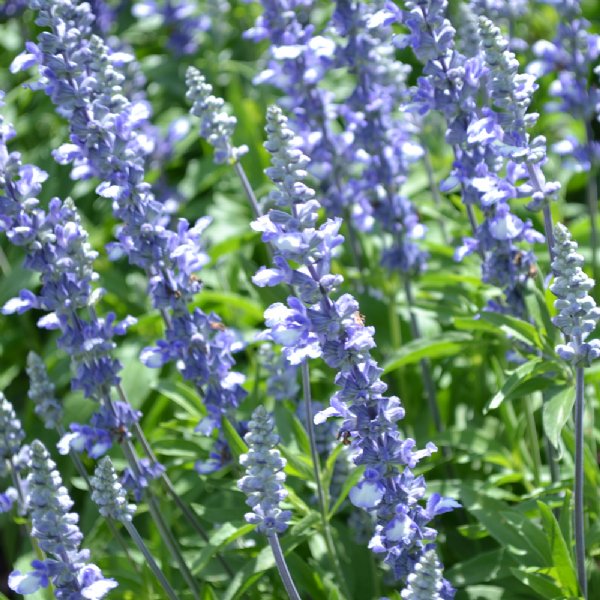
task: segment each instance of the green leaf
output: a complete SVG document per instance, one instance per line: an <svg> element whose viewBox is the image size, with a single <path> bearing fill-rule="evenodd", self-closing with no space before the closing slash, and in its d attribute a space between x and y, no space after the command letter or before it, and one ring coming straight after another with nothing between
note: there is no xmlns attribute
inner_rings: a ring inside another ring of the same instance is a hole
<svg viewBox="0 0 600 600"><path fill-rule="evenodd" d="M335 465L340 454L345 448L342 444L337 444L334 448L330 453L326 461L325 466L322 472L323 487L326 491L330 489L331 482L335 469Z"/></svg>
<svg viewBox="0 0 600 600"><path fill-rule="evenodd" d="M280 450L287 462L284 470L287 475L294 476L306 481L314 481L314 472L311 459L307 456L297 452L293 452L282 446Z"/></svg>
<svg viewBox="0 0 600 600"><path fill-rule="evenodd" d="M158 380L158 370L147 368L139 359L140 346L132 344L124 344L117 349L116 353L124 368L120 371L121 381L121 385L130 404L135 408L140 408L147 397Z"/></svg>
<svg viewBox="0 0 600 600"><path fill-rule="evenodd" d="M535 326L527 322L506 314L482 311L480 314L481 319L494 324L507 334L509 334L527 344L534 345L540 349L544 349L544 343L540 336L538 331Z"/></svg>
<svg viewBox="0 0 600 600"><path fill-rule="evenodd" d="M194 391L189 388L180 382L174 383L162 379L155 388L159 393L175 403L182 409L192 418L199 420L205 415L205 411L201 409L199 400Z"/></svg>
<svg viewBox="0 0 600 600"><path fill-rule="evenodd" d="M555 448L559 448L559 442L562 430L571 414L575 399L575 390L572 385L567 387L557 387L551 390L545 390L544 399L543 410L542 408L544 430L549 441Z"/></svg>
<svg viewBox="0 0 600 600"><path fill-rule="evenodd" d="M447 571L445 576L456 586L462 587L479 583L494 581L505 578L510 575L510 569L519 565L517 561L504 547L487 552L479 553L475 556L455 565Z"/></svg>
<svg viewBox="0 0 600 600"><path fill-rule="evenodd" d="M204 568L213 557L223 548L237 539L251 532L255 529L255 525L245 524L237 527L230 523L225 523L211 536L208 543L201 551L198 557L191 566L191 570L194 575L201 573Z"/></svg>
<svg viewBox="0 0 600 600"><path fill-rule="evenodd" d="M572 498L572 491L567 489L565 492L563 503L560 509L559 518L559 524L563 538L566 540L572 540L573 520L573 511L571 502Z"/></svg>
<svg viewBox="0 0 600 600"><path fill-rule="evenodd" d="M236 430L226 417L222 417L222 423L223 431L227 442L237 462L240 456L248 452L248 448L247 446Z"/></svg>
<svg viewBox="0 0 600 600"><path fill-rule="evenodd" d="M576 573L567 544L563 536L558 523L550 508L542 502L538 500L537 504L542 517L542 523L551 549L552 559L552 569L548 574L554 578L559 584L563 593L569 596L576 596L578 592L578 586Z"/></svg>
<svg viewBox="0 0 600 600"><path fill-rule="evenodd" d="M534 591L545 600L566 600L559 587L555 585L549 577L535 572L527 572L513 567L510 572L525 585Z"/></svg>
<svg viewBox="0 0 600 600"><path fill-rule="evenodd" d="M461 332L445 332L444 334L432 338L424 339L416 339L404 345L387 363L384 367L384 373L387 374L405 365L415 363L424 358L439 358L458 355L473 339L473 336L467 333Z"/></svg>
<svg viewBox="0 0 600 600"><path fill-rule="evenodd" d="M552 380L544 376L533 378L534 375L543 375L554 370L553 363L536 358L534 358L516 368L503 384L501 389L497 392L489 402L484 409L484 414L499 407L506 400L521 397L533 391L544 388L552 384Z"/></svg>
<svg viewBox="0 0 600 600"><path fill-rule="evenodd" d="M539 567L548 564L550 553L544 532L527 517L516 509L512 509L505 503L486 496L464 485L461 489L461 497L467 510L473 514L499 544L517 557L520 563L525 566Z"/></svg>

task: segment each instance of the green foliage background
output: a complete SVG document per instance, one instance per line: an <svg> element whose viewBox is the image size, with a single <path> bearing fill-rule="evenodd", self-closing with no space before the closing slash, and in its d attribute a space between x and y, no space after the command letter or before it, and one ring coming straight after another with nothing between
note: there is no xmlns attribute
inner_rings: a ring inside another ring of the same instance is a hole
<svg viewBox="0 0 600 600"><path fill-rule="evenodd" d="M426 475L429 493L437 491L460 501L465 508L438 519L440 553L458 599L577 598L571 541L570 489L572 485L573 434L570 419L572 373L553 356L557 335L549 321L553 299L542 282L549 269L544 246L537 248L541 274L531 282L528 302L537 326L480 310L498 291L481 283L477 256L455 264L452 249L443 243L438 222L443 219L454 241L470 232L460 197L449 196L441 207L435 206L423 171L416 169L406 187L429 230L425 244L431 256L428 272L417 281L417 314L425 339L411 340L406 302L400 281L378 268L378 240L361 238L370 269L361 275L344 253L334 267L359 300L367 323L376 327L377 357L386 369L385 380L405 405L404 432L422 446L430 440L449 449L449 457L441 452L418 466ZM192 464L211 444L192 431L205 410L200 399L172 367L158 372L145 368L138 360L139 351L162 334L162 321L149 304L144 276L123 262L109 263L103 246L112 238L115 225L108 203L94 195L95 182L71 182L68 168L55 164L49 153L68 137L68 128L43 94L20 87L28 77L10 75L7 66L37 32L31 11L0 26L0 87L8 92L3 114L16 125L17 137L11 147L50 173L41 198L73 196L82 214L94 248L100 252L97 269L106 292L101 309L140 319L116 352L124 365L123 384L131 403L144 412L142 427L185 501L195 510L210 533L210 545L192 536L174 506L162 496L161 509L183 545L185 555L202 584L202 599L284 598L269 548L244 520L244 496L234 485L241 472L235 463L213 476L197 476ZM207 214L215 219L209 230L211 263L201 272L205 287L195 302L205 310L213 310L249 344L236 360L247 376L248 397L240 408L240 418L247 418L259 402L274 410L286 459L293 525L281 541L303 598L341 598L341 591L326 553L315 501L306 431L294 416L297 398L277 405L268 397L253 335L263 327L263 308L285 296L282 291L255 288L250 277L267 259L265 248L249 225L251 213L232 169L213 165L211 150L192 129L169 162L148 174L148 182L164 175L186 198L180 214L191 220ZM265 108L278 98L276 90L252 85L264 48L240 37L261 10L255 5L234 1L229 18L203 35L198 55L177 59L165 50L167 33L151 20L139 23L125 9L114 34L132 46L146 77L156 125L166 128L173 118L186 114L184 74L189 63L200 68L239 119L235 142L247 144L252 151L242 161L259 196L269 189L263 172L268 158L262 147ZM58 438L40 425L27 398L26 355L32 349L44 357L66 408L66 421L85 422L94 406L70 389L69 357L55 351L55 334L36 329L36 314L0 318L0 387L14 404L28 434L53 448ZM134 571L113 539L68 460L55 456L79 511L85 543L102 569L121 583L111 598L161 598L160 588L133 549L139 572ZM356 543L347 519L353 508L342 498L332 498L331 521L346 583L354 599L399 598L365 543ZM599 407L600 365L586 371L586 499L590 598L600 598L600 549L598 435L591 413ZM554 220L567 222L584 255L589 259L590 226L583 199L586 177L565 171L554 156L546 171L563 183L562 199L552 207ZM33 557L18 520L0 514L0 585L14 564L22 569ZM36 281L21 265L23 255L1 238L0 305ZM538 4L516 33L528 41L552 37L558 20L552 8ZM446 431L435 435L426 404L418 360L430 358ZM177 585L183 584L142 505L135 521L168 576ZM542 115L537 128L552 144L570 131L582 135L582 126L567 115ZM428 135L437 181L447 174L452 158L433 124ZM544 425L548 436L561 444L561 481L551 485L541 435ZM527 363L515 369L504 356L515 340L524 340L550 357L542 361L532 353ZM312 369L314 398L326 403L333 390L333 373L322 364ZM236 575L230 580L213 557L218 550L231 564ZM585 3L587 18L599 24L600 3ZM542 108L550 75L536 95L536 107ZM230 439L233 449L243 450L241 440ZM541 390L552 399L542 408ZM331 84L343 91L343 76ZM125 464L115 451L116 466ZM323 1L323 16L332 7ZM523 202L517 213L527 216ZM333 459L325 467L330 476Z"/></svg>

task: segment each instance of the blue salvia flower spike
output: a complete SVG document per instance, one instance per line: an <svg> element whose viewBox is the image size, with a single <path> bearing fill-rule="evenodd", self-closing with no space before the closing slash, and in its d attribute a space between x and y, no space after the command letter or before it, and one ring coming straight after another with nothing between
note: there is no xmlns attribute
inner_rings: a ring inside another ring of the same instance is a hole
<svg viewBox="0 0 600 600"><path fill-rule="evenodd" d="M600 311L590 293L594 287L594 281L583 271L584 257L577 252L578 244L572 240L569 230L559 222L554 228L555 246L555 258L551 265L555 278L549 289L558 299L553 303L558 313L552 320L567 338L566 343L557 345L556 350L561 358L576 367L587 367L600 356L600 339L586 340L595 328L600 318Z"/></svg>
<svg viewBox="0 0 600 600"><path fill-rule="evenodd" d="M434 493L423 508L419 503L426 489L423 477L415 477L412 472L418 461L437 449L432 443L417 451L415 441L401 436L397 423L405 414L398 398L384 396L387 385L380 379L381 370L369 352L375 345L372 328L364 325L356 300L348 293L334 300L331 295L342 281L342 276L331 274L333 251L344 239L339 235L340 219L329 219L319 226L317 222L320 204L304 181L309 160L298 148L294 134L281 110L274 106L268 109L266 148L272 156L272 165L266 172L277 188L269 194L270 211L251 225L256 230L262 232L262 239L274 249L274 268L261 267L252 280L260 287L277 285L282 282L292 285L297 295L287 298L287 305L275 303L265 311L265 320L268 328L263 337L282 345L284 354L291 364L302 364L303 378L308 358L320 358L337 371L336 382L338 390L331 399L331 406L314 418L317 425L334 416L343 418L341 433L349 438L356 453L355 464L366 466L364 476L349 494L351 503L376 515L377 525L369 546L373 551L383 554L396 579L405 579L425 549L436 538L436 531L426 525L433 518L459 505ZM444 581L444 597L452 597L453 591L448 582Z"/></svg>
<svg viewBox="0 0 600 600"><path fill-rule="evenodd" d="M13 485L0 494L0 512L9 512L16 501L20 515L27 512L27 503L19 473L28 466L29 454L29 447L21 445L25 437L25 433L12 405L0 391L0 476L10 474Z"/></svg>
<svg viewBox="0 0 600 600"><path fill-rule="evenodd" d="M73 598L84 598L88 600L99 600L105 597L109 591L117 586L117 581L105 578L97 566L89 562L89 551L79 549L83 536L77 525L78 516L74 513L69 512L73 504L57 470L46 449L40 441L36 440L31 445L31 470L27 480L29 513L31 517L32 527L31 535L37 539L40 547L47 555L47 559L32 561L33 571L24 574L14 570L9 576L9 587L15 592L27 595L53 583L55 597L59 600L67 600Z"/></svg>
<svg viewBox="0 0 600 600"><path fill-rule="evenodd" d="M277 566L290 599L299 600L300 598L290 574L277 535L286 531L291 515L290 511L281 509L280 505L287 495L284 485L285 479L284 469L286 462L275 447L279 442L279 437L276 433L273 419L263 406L259 406L255 410L248 424L248 432L244 438L248 446L248 453L240 455L240 464L245 467L245 476L238 481L238 486L248 497L246 503L252 510L245 515L246 522L257 525L256 530L265 535L271 546Z"/></svg>
<svg viewBox="0 0 600 600"><path fill-rule="evenodd" d="M257 199L240 160L241 156L248 152L248 147L244 145L237 147L233 146L232 138L237 119L229 114L224 110L225 104L224 100L214 95L212 87L201 72L191 65L186 72L186 82L187 88L186 97L192 105L190 113L200 119L200 133L215 150L214 161L218 164L225 163L233 165L235 171L240 180L255 217L261 214Z"/></svg>
<svg viewBox="0 0 600 600"><path fill-rule="evenodd" d="M157 564L152 554L139 534L132 522L132 518L136 510L136 506L128 502L125 489L121 484L109 456L100 460L91 481L92 491L92 499L98 506L100 514L108 519L113 519L122 523L125 527L143 555L165 591L171 600L178 600L177 595Z"/></svg>
<svg viewBox="0 0 600 600"><path fill-rule="evenodd" d="M407 576L407 586L401 593L402 600L442 600L443 580L443 571L434 548L425 551L414 567L413 571Z"/></svg>
<svg viewBox="0 0 600 600"><path fill-rule="evenodd" d="M26 371L30 381L28 396L35 404L35 412L41 419L47 429L62 429L63 408L61 404L55 397L55 387L50 379L45 365L41 357L34 352L28 352Z"/></svg>
<svg viewBox="0 0 600 600"><path fill-rule="evenodd" d="M575 367L575 406L574 410L575 442L574 512L575 553L579 586L583 597L587 599L587 580L585 568L584 493L584 393L585 389L584 376L584 369L600 356L600 339L587 340L600 319L600 311L590 293L594 286L594 282L582 269L584 258L577 252L578 244L571 239L571 234L565 226L559 223L554 228L554 258L552 268L555 279L549 290L559 298L553 303L558 312L552 321L565 335L565 343L557 345L556 350L557 354Z"/></svg>
<svg viewBox="0 0 600 600"><path fill-rule="evenodd" d="M214 96L212 86L208 84L203 74L197 68L189 67L186 73L186 80L187 90L186 97L192 106L189 112L200 119L200 132L202 137L216 149L214 159L216 163L226 163L233 164L239 160L241 156L248 152L248 146L235 147L232 142L232 137L237 121L236 117L228 115L224 108L225 104L224 99Z"/></svg>

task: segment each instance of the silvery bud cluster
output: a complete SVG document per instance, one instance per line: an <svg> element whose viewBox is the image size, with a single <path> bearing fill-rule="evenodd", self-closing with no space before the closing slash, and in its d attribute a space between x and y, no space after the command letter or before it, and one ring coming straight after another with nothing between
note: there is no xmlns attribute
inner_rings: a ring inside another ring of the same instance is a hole
<svg viewBox="0 0 600 600"><path fill-rule="evenodd" d="M227 114L224 110L224 100L213 95L213 89L199 70L193 67L189 67L186 74L186 82L188 89L186 97L193 105L190 112L201 119L200 128L201 134L215 149L215 155L214 159L216 163L236 163L248 150L246 145L235 147L232 143L232 136L237 122L236 118Z"/></svg>
<svg viewBox="0 0 600 600"><path fill-rule="evenodd" d="M593 360L600 356L600 340L585 341L595 328L600 316L600 311L590 293L594 286L594 281L582 269L584 261L583 256L577 252L578 246L571 238L571 234L565 226L559 223L554 228L555 243L554 248L555 257L551 265L555 279L549 290L558 298L553 304L559 313L553 318L553 323L568 337L567 342L555 348L560 357L576 366L589 366Z"/></svg>
<svg viewBox="0 0 600 600"><path fill-rule="evenodd" d="M287 495L284 485L285 477L283 470L286 464L285 460L275 448L279 441L279 437L274 430L275 426L273 419L263 406L259 406L254 412L248 426L249 431L244 438L249 448L249 452L240 456L240 464L246 468L246 474L238 482L238 487L249 496L246 502L253 510L245 515L247 522L257 525L257 530L266 535L281 533L286 530L291 513L280 508L280 503Z"/></svg>
<svg viewBox="0 0 600 600"><path fill-rule="evenodd" d="M135 504L129 504L127 498L126 491L120 482L110 458L107 456L100 461L91 480L92 490L92 500L98 505L100 514L105 517L123 522L127 522L131 521L136 509Z"/></svg>

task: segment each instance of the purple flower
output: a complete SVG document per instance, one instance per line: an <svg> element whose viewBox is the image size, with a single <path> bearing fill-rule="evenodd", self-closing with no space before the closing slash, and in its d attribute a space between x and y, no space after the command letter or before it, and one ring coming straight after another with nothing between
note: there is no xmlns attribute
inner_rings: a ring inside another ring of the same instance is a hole
<svg viewBox="0 0 600 600"><path fill-rule="evenodd" d="M165 470L164 466L157 462L153 462L146 458L142 458L132 467L128 467L123 473L121 481L123 487L134 495L135 500L139 502L142 500L145 489L149 486L151 481L162 476Z"/></svg>
<svg viewBox="0 0 600 600"><path fill-rule="evenodd" d="M92 500L98 505L100 514L105 517L111 518L123 522L130 522L137 506L127 503L127 497L124 488L119 482L111 461L109 457L105 457L99 463L91 480L92 490Z"/></svg>
<svg viewBox="0 0 600 600"><path fill-rule="evenodd" d="M281 533L286 530L291 515L290 511L280 509L280 503L287 497L287 492L284 487L285 477L283 470L286 462L275 447L280 439L274 431L275 426L273 419L263 406L259 406L254 412L248 424L248 432L244 438L248 446L248 453L240 455L240 463L245 469L245 475L238 482L238 486L248 497L246 503L253 510L245 515L246 521L257 526L257 531L269 536L275 533Z"/></svg>
<svg viewBox="0 0 600 600"><path fill-rule="evenodd" d="M53 585L56 598L66 600L70 598L86 598L92 600L101 599L112 589L117 586L116 581L104 577L98 567L89 563L89 551L79 549L83 537L77 525L78 515L69 512L73 504L49 455L42 443L36 440L31 444L31 472L27 479L28 503L32 526L31 535L38 540L39 545L48 557L42 561L36 560L32 562L33 571L23 574L14 570L9 577L9 587L14 591L21 594L32 594L41 587L47 587L50 581Z"/></svg>
<svg viewBox="0 0 600 600"><path fill-rule="evenodd" d="M600 340L596 339L585 341L594 330L600 317L600 311L590 293L594 286L594 281L583 272L583 257L577 253L578 244L571 239L571 234L565 226L559 223L554 228L555 245L554 249L555 257L551 265L555 278L550 290L558 299L553 303L558 312L552 321L562 331L566 338L566 343L557 345L556 351L562 359L576 366L589 366L592 361L600 357Z"/></svg>
<svg viewBox="0 0 600 600"><path fill-rule="evenodd" d="M130 263L143 269L149 278L149 294L155 307L159 309L165 321L165 338L143 353L142 358L148 366L159 367L168 361L174 361L185 377L198 387L211 411L219 414L235 407L244 396L242 376L231 369L234 364L232 353L238 344L213 315L206 315L197 308L191 313L188 306L202 286L196 272L208 261L201 236L209 221L204 217L192 225L180 218L175 231L166 227L164 208L154 197L144 178L145 161L153 146L145 133L149 112L147 102L140 100L130 101L122 92L124 81L120 56L115 57L100 38L91 35L89 6L72 1L42 0L35 5L39 9L38 24L51 30L40 34L39 45L30 44L28 53L13 65L14 70L38 63L42 75L40 85L53 100L60 114L70 120L70 143L62 146L54 155L59 161L85 167L87 175L100 178L96 193L111 201L115 217L121 222L117 231L117 241L108 247L110 257L127 256ZM103 380L105 385L112 383L108 364L105 369L94 372L98 377L89 379L94 386ZM90 373L81 372L78 380L85 390ZM112 330L107 321L103 329ZM77 331L68 331L68 336L76 335Z"/></svg>
<svg viewBox="0 0 600 600"><path fill-rule="evenodd" d="M375 514L376 528L370 547L384 555L396 578L405 579L422 554L424 548L435 539L436 531L425 526L435 514L418 503L425 493L424 479L413 477L411 470L419 460L435 450L434 444L428 444L425 450L416 450L414 440L402 438L396 422L405 416L398 398L385 396L386 386L380 378L382 371L369 353L374 345L372 328L365 326L356 300L346 293L333 301L331 296L341 278L331 278L330 267L333 249L339 244L337 229L329 227L331 220L318 226L314 194L303 182L308 159L294 145L294 137L280 108L270 107L267 116L267 150L272 154L272 166L267 173L277 187L270 195L273 208L259 220L259 227L273 251L275 263L293 285L294 277L289 275L290 270L312 280L313 286L303 284L301 297L289 296L287 304L275 303L265 313L268 329L264 336L283 345L282 352L292 364L298 364L312 357L322 356L327 364L338 371L335 382L338 388L331 400L331 406L315 416L315 424L323 423L328 417L337 416L343 419L339 433L350 442L356 464L367 466L363 477L350 493L351 502ZM278 228L300 240L312 235L319 240L295 254L270 235ZM274 284L277 279L263 277L259 270L259 282L264 285Z"/></svg>

